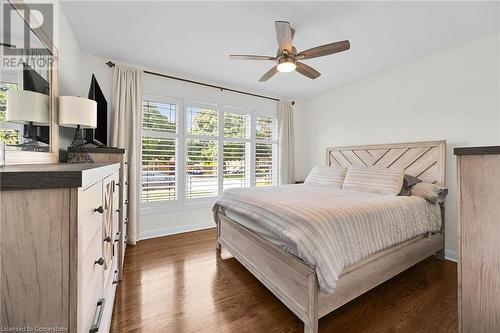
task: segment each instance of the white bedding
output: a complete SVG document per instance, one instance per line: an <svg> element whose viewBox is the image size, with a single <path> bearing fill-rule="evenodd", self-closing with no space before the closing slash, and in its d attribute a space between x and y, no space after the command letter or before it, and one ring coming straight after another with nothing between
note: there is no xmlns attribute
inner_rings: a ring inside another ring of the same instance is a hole
<svg viewBox="0 0 500 333"><path fill-rule="evenodd" d="M372 254L420 235L430 232L438 232L441 227L440 205L431 203L420 197L409 196L396 196L359 192L306 185L286 185L273 187L233 189L227 190L216 202L213 209L217 223L216 214L220 208L235 221L266 238L278 246L297 256L310 265L315 266L320 289L326 292L333 292L337 280L344 270Z"/></svg>

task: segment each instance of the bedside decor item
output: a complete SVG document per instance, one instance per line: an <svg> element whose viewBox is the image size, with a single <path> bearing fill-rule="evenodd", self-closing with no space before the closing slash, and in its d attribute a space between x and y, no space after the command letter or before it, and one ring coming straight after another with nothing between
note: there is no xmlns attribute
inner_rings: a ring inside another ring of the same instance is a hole
<svg viewBox="0 0 500 333"><path fill-rule="evenodd" d="M68 154L66 160L67 163L93 163L93 161L86 149L82 131L83 128L95 129L97 125L97 104L96 102L86 98L70 96L61 96L59 99L59 126L75 128L75 133L73 141L68 147Z"/></svg>
<svg viewBox="0 0 500 333"><path fill-rule="evenodd" d="M9 122L28 125L27 140L19 145L23 151L33 151L37 152L43 150L39 143L34 137L34 126L49 126L49 96L40 93L24 90L10 90L7 92L6 111L6 120Z"/></svg>

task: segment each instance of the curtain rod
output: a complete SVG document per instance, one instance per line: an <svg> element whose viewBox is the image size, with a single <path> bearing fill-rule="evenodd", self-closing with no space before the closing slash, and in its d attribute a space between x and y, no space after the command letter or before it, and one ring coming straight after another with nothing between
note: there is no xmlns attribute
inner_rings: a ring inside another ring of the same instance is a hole
<svg viewBox="0 0 500 333"><path fill-rule="evenodd" d="M199 85L213 88L218 89L237 93L251 96L270 100L279 101L279 99L262 95L252 93L238 90L224 87L205 83L197 81L181 78L154 72L143 70L144 73L157 76L180 81ZM111 68L116 64L109 60L106 64ZM292 105L296 104L292 100Z"/></svg>

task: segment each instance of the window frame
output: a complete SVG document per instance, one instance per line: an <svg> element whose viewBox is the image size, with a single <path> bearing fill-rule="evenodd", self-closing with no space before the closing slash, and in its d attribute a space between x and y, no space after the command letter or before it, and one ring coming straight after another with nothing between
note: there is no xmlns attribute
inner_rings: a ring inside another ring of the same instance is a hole
<svg viewBox="0 0 500 333"><path fill-rule="evenodd" d="M248 163L249 176L248 183L250 187L256 186L255 168L256 164L256 143L269 143L276 146L276 151L273 157L273 185L277 185L279 180L279 169L278 165L279 147L277 135L277 112L268 112L234 106L229 103L222 103L204 102L193 99L171 97L148 94L143 94L143 101L150 101L177 105L177 134L178 139L176 165L176 183L177 199L152 202L142 202L142 178L141 182L141 214L147 215L173 211L186 210L206 206L210 206L223 191L224 182L223 165L224 142L242 142L250 144ZM216 196L200 198L186 198L187 184L186 180L187 170L187 143L188 139L213 140L217 142L217 157L218 161L217 166L218 192ZM217 136L187 134L187 113L188 107L197 107L215 109L218 117L218 123ZM247 138L224 137L224 112L228 112L245 115L250 118ZM273 119L275 137L270 140L256 139L256 120L258 116L269 117ZM143 127L141 123L141 173L142 171L142 143Z"/></svg>
<svg viewBox="0 0 500 333"><path fill-rule="evenodd" d="M220 165L219 161L220 153L220 145L221 121L220 108L220 104L216 104L212 103L189 100L185 100L184 103L183 115L182 116L184 120L184 127L182 130L184 136L183 139L181 157L183 160L183 170L182 168L183 177L182 182L183 194L179 201L181 206L185 206L201 204L211 204L219 194L215 196L198 198L186 198L187 185L186 178L187 171L186 167L187 155L187 141L191 139L207 141L216 141L218 149L217 150L217 173L218 185L219 185ZM207 135L196 135L187 133L187 111L188 107L196 107L210 109L214 109L217 114L217 134L213 136ZM220 193L220 185L218 187L218 193Z"/></svg>
<svg viewBox="0 0 500 333"><path fill-rule="evenodd" d="M180 169L180 162L178 156L180 151L181 133L180 114L183 110L182 101L181 99L155 95L143 95L141 106L141 144L140 153L141 159L141 168L140 172L141 176L140 191L140 205L141 209L157 210L172 209L178 207L181 196L179 183ZM176 104L176 133L162 133L162 138L168 138L177 139L176 152L176 159L175 178L176 182L175 186L177 199L160 201L146 202L142 202L142 193L143 189L142 182L142 173L143 169L142 160L142 139L144 135L143 120L143 111L142 106L144 101L155 102L167 104Z"/></svg>
<svg viewBox="0 0 500 333"><path fill-rule="evenodd" d="M266 144L270 144L275 147L275 152L272 157L273 173L273 180L271 186L275 186L279 184L279 152L278 127L278 123L277 114L273 114L260 112L256 112L254 115L252 120L253 124L253 149L252 156L254 165L252 174L254 178L251 186L254 187L256 186L256 145L259 143ZM257 117L271 117L273 124L273 132L274 136L270 139L256 139L256 131Z"/></svg>
<svg viewBox="0 0 500 333"><path fill-rule="evenodd" d="M246 168L248 171L249 176L248 181L248 186L253 188L254 184L252 178L254 168L252 166L252 160L255 160L254 152L255 138L255 131L252 130L252 123L255 118L254 114L252 111L232 106L227 105L223 105L221 108L222 119L220 120L221 132L221 139L219 143L219 147L222 153L222 158L224 153L224 142L235 142L244 143L249 145L249 155L246 162L247 163ZM224 133L225 112L247 116L250 118L247 130L250 133L245 133L246 138L226 137ZM224 175L223 171L224 164L224 160L222 160L220 170L222 177L219 183L219 195L223 192L224 188Z"/></svg>

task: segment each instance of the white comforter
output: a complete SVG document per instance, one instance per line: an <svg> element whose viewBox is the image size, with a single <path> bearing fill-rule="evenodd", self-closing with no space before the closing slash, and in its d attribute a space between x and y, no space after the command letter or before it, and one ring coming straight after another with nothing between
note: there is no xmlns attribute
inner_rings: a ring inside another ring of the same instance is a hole
<svg viewBox="0 0 500 333"><path fill-rule="evenodd" d="M420 197L393 196L335 189L305 185L286 185L273 187L233 189L227 190L216 202L213 209L217 223L216 213L220 208L235 212L256 224L257 229L263 230L280 238L286 246L295 248L298 256L310 265L315 266L320 289L326 292L333 292L337 281L343 270L374 253L428 232L439 232L441 225L440 205L431 203Z"/></svg>

